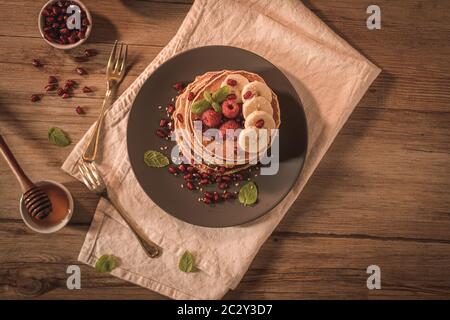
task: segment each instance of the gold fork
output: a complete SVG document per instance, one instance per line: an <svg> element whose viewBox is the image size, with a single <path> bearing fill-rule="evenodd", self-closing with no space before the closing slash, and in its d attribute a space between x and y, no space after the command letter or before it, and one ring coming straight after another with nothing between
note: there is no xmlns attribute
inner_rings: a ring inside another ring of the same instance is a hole
<svg viewBox="0 0 450 320"><path fill-rule="evenodd" d="M125 71L127 53L128 49L128 45L122 42L118 43L117 39L111 52L106 71L107 87L100 114L89 142L82 157L84 161L91 162L95 160L98 148L100 134L105 114L106 107L108 103L112 93L118 86L124 77Z"/></svg>

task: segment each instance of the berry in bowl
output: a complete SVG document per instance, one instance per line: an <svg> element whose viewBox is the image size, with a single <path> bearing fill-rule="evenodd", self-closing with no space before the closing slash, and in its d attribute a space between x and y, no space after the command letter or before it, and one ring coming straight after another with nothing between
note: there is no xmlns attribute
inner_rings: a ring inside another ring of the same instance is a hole
<svg viewBox="0 0 450 320"><path fill-rule="evenodd" d="M39 14L38 25L41 35L48 44L56 48L65 50L74 48L86 41L90 34L92 27L92 18L86 6L80 1L49 0L42 8ZM80 10L79 13L75 10L77 6ZM80 25L76 25L78 21Z"/></svg>

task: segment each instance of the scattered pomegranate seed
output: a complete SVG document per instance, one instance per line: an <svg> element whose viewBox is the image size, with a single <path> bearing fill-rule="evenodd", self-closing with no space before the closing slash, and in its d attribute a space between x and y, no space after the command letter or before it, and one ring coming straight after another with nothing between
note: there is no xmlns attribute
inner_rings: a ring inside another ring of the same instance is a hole
<svg viewBox="0 0 450 320"><path fill-rule="evenodd" d="M161 129L157 129L155 133L156 133L157 136L161 138L165 138L166 137L166 133Z"/></svg>
<svg viewBox="0 0 450 320"><path fill-rule="evenodd" d="M187 100L188 98L189 101L193 101L195 97L195 94L193 92L189 92Z"/></svg>
<svg viewBox="0 0 450 320"><path fill-rule="evenodd" d="M180 164L178 167L178 170L181 172L185 172L186 170L186 166L184 164Z"/></svg>
<svg viewBox="0 0 450 320"><path fill-rule="evenodd" d="M183 123L184 122L184 118L183 118L182 114L178 113L176 116L179 122Z"/></svg>
<svg viewBox="0 0 450 320"><path fill-rule="evenodd" d="M250 91L247 91L243 96L243 98L247 100L248 99L250 99L253 95L254 94Z"/></svg>
<svg viewBox="0 0 450 320"><path fill-rule="evenodd" d="M45 91L52 91L56 90L57 85L55 84L49 84L45 86Z"/></svg>
<svg viewBox="0 0 450 320"><path fill-rule="evenodd" d="M77 106L76 109L76 113L80 115L84 114L84 110L79 106Z"/></svg>
<svg viewBox="0 0 450 320"><path fill-rule="evenodd" d="M49 76L48 79L48 84L54 84L58 82L57 78L54 76Z"/></svg>
<svg viewBox="0 0 450 320"><path fill-rule="evenodd" d="M169 173L174 174L178 173L177 172L175 168L176 167L170 166L168 168Z"/></svg>
<svg viewBox="0 0 450 320"><path fill-rule="evenodd" d="M196 169L192 166L188 166L186 169L187 172L194 172L195 170Z"/></svg>
<svg viewBox="0 0 450 320"><path fill-rule="evenodd" d="M174 129L173 126L173 122L171 121L170 120L167 124L167 128L171 131Z"/></svg>
<svg viewBox="0 0 450 320"><path fill-rule="evenodd" d="M220 195L216 192L215 191L213 196L214 202L219 202L221 199Z"/></svg>
<svg viewBox="0 0 450 320"><path fill-rule="evenodd" d="M231 181L231 177L227 176L222 176L222 181L228 182Z"/></svg>
<svg viewBox="0 0 450 320"><path fill-rule="evenodd" d="M181 82L177 82L179 83L175 83L173 86L173 89L177 91L179 91L183 90L183 84Z"/></svg>
<svg viewBox="0 0 450 320"><path fill-rule="evenodd" d="M170 114L172 114L175 110L175 106L173 104L169 104L167 108L167 112Z"/></svg>
<svg viewBox="0 0 450 320"><path fill-rule="evenodd" d="M209 184L210 181L207 179L201 179L200 182L201 185L205 185Z"/></svg>
<svg viewBox="0 0 450 320"><path fill-rule="evenodd" d="M184 180L189 180L193 178L193 174L192 173L188 173L183 176Z"/></svg>
<svg viewBox="0 0 450 320"><path fill-rule="evenodd" d="M189 190L193 190L194 188L194 186L192 182L188 181L186 185Z"/></svg>
<svg viewBox="0 0 450 320"><path fill-rule="evenodd" d="M255 125L255 126L260 129L264 126L264 120L260 119L262 120L258 120Z"/></svg>
<svg viewBox="0 0 450 320"><path fill-rule="evenodd" d="M34 67L41 67L42 65L40 61L41 60L36 59L32 59L32 63Z"/></svg>
<svg viewBox="0 0 450 320"><path fill-rule="evenodd" d="M32 102L36 102L42 99L41 98L38 94L32 94L31 99Z"/></svg>
<svg viewBox="0 0 450 320"><path fill-rule="evenodd" d="M66 99L70 97L69 93L65 92L62 96L62 99Z"/></svg>
<svg viewBox="0 0 450 320"><path fill-rule="evenodd" d="M87 73L88 72L84 69L80 67L78 67L77 66L76 71L79 75L86 75Z"/></svg>
<svg viewBox="0 0 450 320"><path fill-rule="evenodd" d="M77 83L73 80L68 80L67 79L66 84L65 86L69 88L73 88Z"/></svg>
<svg viewBox="0 0 450 320"><path fill-rule="evenodd" d="M207 191L205 192L204 193L204 197L209 199L213 199L213 194L211 192Z"/></svg>
<svg viewBox="0 0 450 320"><path fill-rule="evenodd" d="M168 120L164 118L160 120L159 125L161 127L166 127L168 122Z"/></svg>
<svg viewBox="0 0 450 320"><path fill-rule="evenodd" d="M75 62L81 62L79 63L86 62L88 61L87 57L83 56L76 56L73 58Z"/></svg>
<svg viewBox="0 0 450 320"><path fill-rule="evenodd" d="M211 204L211 199L205 198L203 198L203 202L206 204Z"/></svg>
<svg viewBox="0 0 450 320"><path fill-rule="evenodd" d="M231 86L235 86L237 85L237 81L233 79L228 79L227 82L227 84Z"/></svg>
<svg viewBox="0 0 450 320"><path fill-rule="evenodd" d="M84 94L85 93L91 93L92 91L92 89L90 87L86 86L84 86L82 90Z"/></svg>
<svg viewBox="0 0 450 320"><path fill-rule="evenodd" d="M218 185L219 189L223 189L221 190L226 189L228 188L228 184L225 182L223 182Z"/></svg>
<svg viewBox="0 0 450 320"><path fill-rule="evenodd" d="M98 52L94 49L85 49L84 54L87 57L91 57L96 55L97 53Z"/></svg>
<svg viewBox="0 0 450 320"><path fill-rule="evenodd" d="M62 96L65 92L66 91L62 88L58 88L57 90L57 94L60 96Z"/></svg>

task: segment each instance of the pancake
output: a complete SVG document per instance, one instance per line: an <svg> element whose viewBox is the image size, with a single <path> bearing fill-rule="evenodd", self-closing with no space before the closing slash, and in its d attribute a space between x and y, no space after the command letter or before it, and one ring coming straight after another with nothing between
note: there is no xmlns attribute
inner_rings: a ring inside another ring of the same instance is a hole
<svg viewBox="0 0 450 320"><path fill-rule="evenodd" d="M183 93L177 97L173 117L176 139L181 154L195 167L201 172L205 172L220 175L226 175L243 170L257 163L258 156L262 153L252 154L239 148L237 144L237 137L229 139L219 139L219 136L209 137L203 133L200 116L192 113L192 106L196 102L204 99L204 92L207 91L213 93L226 84L226 79L234 78L239 79L247 79L249 83L256 81L263 83L268 87L264 80L257 74L241 70L237 71L223 70L222 71L208 72L202 75L196 77L192 83L188 84ZM271 95L270 105L272 108L272 114L276 129L280 124L280 109L278 99L275 93L270 89ZM269 140L266 147L261 151L266 151L270 146ZM241 94L236 85L236 91L234 92ZM242 117L242 104L240 104L240 111ZM233 91L233 87L229 86L229 90ZM243 101L239 95L238 100Z"/></svg>

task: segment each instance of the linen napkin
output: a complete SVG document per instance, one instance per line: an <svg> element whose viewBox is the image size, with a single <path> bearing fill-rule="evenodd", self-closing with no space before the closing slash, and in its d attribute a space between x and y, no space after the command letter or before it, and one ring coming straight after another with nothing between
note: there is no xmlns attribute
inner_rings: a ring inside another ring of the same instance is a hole
<svg viewBox="0 0 450 320"><path fill-rule="evenodd" d="M234 289L238 285L261 246L269 236L295 200L341 128L380 70L334 33L299 1L293 0L226 0L196 0L175 36L114 104L106 115L97 164L105 180L111 197L141 226L148 237L163 248L163 255L156 259L147 258L122 219L106 202L100 201L79 256L80 261L93 266L102 254L113 254L121 258L121 265L110 274L176 299L219 299L230 289ZM191 225L172 217L161 209L143 192L130 168L126 143L126 131L128 114L134 98L145 81L159 65L176 54L189 49L207 45L230 45L255 52L273 63L286 74L302 99L308 121L309 139L308 156L302 173L286 198L268 214L254 222L239 226L224 228L208 228ZM62 169L79 179L76 167L93 126L75 147L63 165ZM199 272L183 273L178 268L178 261L186 249L194 254Z"/></svg>

